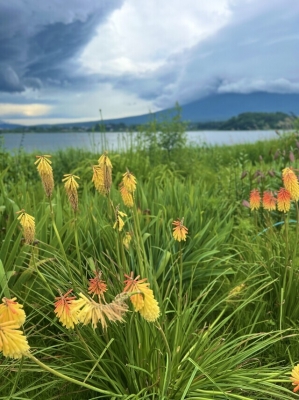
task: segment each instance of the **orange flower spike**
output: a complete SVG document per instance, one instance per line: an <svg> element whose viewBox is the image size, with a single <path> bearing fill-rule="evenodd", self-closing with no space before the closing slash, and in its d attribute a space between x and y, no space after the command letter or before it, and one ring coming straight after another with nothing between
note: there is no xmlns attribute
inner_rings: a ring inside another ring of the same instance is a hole
<svg viewBox="0 0 299 400"><path fill-rule="evenodd" d="M250 198L249 202L250 204L250 208L252 211L260 208L261 198L259 191L257 189L253 189L250 193Z"/></svg>
<svg viewBox="0 0 299 400"><path fill-rule="evenodd" d="M183 225L184 219L183 217L181 220L179 218L177 221L173 221L173 223L171 223L175 226L173 229L173 235L174 239L180 242L181 240L186 241L186 236L188 233L188 228L187 228Z"/></svg>
<svg viewBox="0 0 299 400"><path fill-rule="evenodd" d="M65 294L55 298L56 301L54 305L55 305L55 309L54 311L59 320L62 324L64 326L68 329L70 328L74 328L74 325L78 323L78 317L77 319L78 310L77 305L74 300L77 298L74 296L70 297L66 297L72 292L72 288Z"/></svg>
<svg viewBox="0 0 299 400"><path fill-rule="evenodd" d="M263 195L263 208L266 210L271 211L276 209L276 199L270 191L265 191Z"/></svg>
<svg viewBox="0 0 299 400"><path fill-rule="evenodd" d="M289 191L284 188L280 188L280 189L277 195L277 208L278 210L286 213L287 212L290 210L291 200L291 195Z"/></svg>
<svg viewBox="0 0 299 400"><path fill-rule="evenodd" d="M26 316L22 305L17 302L16 301L16 297L9 299L5 297L1 300L3 304L0 304L0 323L2 322L13 321L17 326L21 327L25 321Z"/></svg>
<svg viewBox="0 0 299 400"><path fill-rule="evenodd" d="M127 189L123 184L120 188L120 192L124 205L130 208L132 208L134 204L133 196L131 192L127 190Z"/></svg>
<svg viewBox="0 0 299 400"><path fill-rule="evenodd" d="M135 279L133 278L134 274L135 273L131 272L130 276L125 274L126 279L127 278L124 282L126 285L123 291L128 293L132 292L136 292L140 291L141 293L140 286L140 284L144 283L147 279L146 278L139 281L138 280L140 276L139 274ZM130 295L130 300L132 303L134 307L135 311L137 311L141 310L144 306L144 298L142 294L142 293L138 294L138 293L131 296Z"/></svg>
<svg viewBox="0 0 299 400"><path fill-rule="evenodd" d="M293 392L297 392L299 389L299 364L297 364L293 369L291 373L291 375L290 379L292 380L292 385L295 386L293 390Z"/></svg>
<svg viewBox="0 0 299 400"><path fill-rule="evenodd" d="M286 190L290 193L292 201L293 200L298 201L299 199L299 185L297 177L294 172L291 168L284 168L282 172L282 177L284 186Z"/></svg>
<svg viewBox="0 0 299 400"><path fill-rule="evenodd" d="M104 294L107 290L107 285L101 278L102 273L100 272L96 272L95 278L93 278L89 279L90 285L89 283L88 293L91 294L96 294L100 297L104 298Z"/></svg>

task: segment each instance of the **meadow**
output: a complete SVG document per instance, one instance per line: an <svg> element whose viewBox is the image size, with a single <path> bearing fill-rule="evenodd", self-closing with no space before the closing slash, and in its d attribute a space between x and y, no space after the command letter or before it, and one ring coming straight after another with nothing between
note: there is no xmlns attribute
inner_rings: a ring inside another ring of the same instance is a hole
<svg viewBox="0 0 299 400"><path fill-rule="evenodd" d="M296 196L276 199L288 183L281 174L287 167L293 186L288 192L299 183L292 181L299 166L299 136L297 132L278 135L277 140L223 147L187 147L184 140L184 125L174 133L165 125L164 134L149 125L142 141L123 150L99 154L71 148L41 157L21 151L12 154L0 149L0 239L0 290L2 302L0 309L0 399L60 399L67 400L102 399L201 400L294 399L299 397L293 390L299 383L299 372L295 369L292 386L291 373L299 361L299 290L298 279L299 257L297 247L299 231L299 211ZM274 208L269 210L263 200L264 193L272 193Z"/></svg>

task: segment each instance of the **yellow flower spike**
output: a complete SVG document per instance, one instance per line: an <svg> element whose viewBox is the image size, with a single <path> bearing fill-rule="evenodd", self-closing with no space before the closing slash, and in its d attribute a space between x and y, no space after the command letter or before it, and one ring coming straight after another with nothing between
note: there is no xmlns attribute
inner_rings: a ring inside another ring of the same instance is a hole
<svg viewBox="0 0 299 400"><path fill-rule="evenodd" d="M187 228L183 225L184 221L184 217L180 220L179 218L177 221L173 221L174 228L173 229L173 235L174 239L180 242L181 240L186 241L186 236L188 233L188 228Z"/></svg>
<svg viewBox="0 0 299 400"><path fill-rule="evenodd" d="M40 156L36 156L37 159L34 164L37 165L37 169L42 181L43 186L47 197L51 197L54 187L54 181L53 172L51 164L51 161L48 159L52 156L48 155L44 155Z"/></svg>
<svg viewBox="0 0 299 400"><path fill-rule="evenodd" d="M120 192L124 205L130 208L132 208L134 204L133 196L131 192L123 185L121 185L120 190Z"/></svg>
<svg viewBox="0 0 299 400"><path fill-rule="evenodd" d="M0 322L0 349L5 357L10 357L16 359L20 358L28 352L30 348L28 344L27 340L23 333L19 328L19 325L13 321L7 321L5 322Z"/></svg>
<svg viewBox="0 0 299 400"><path fill-rule="evenodd" d="M124 226L124 222L122 218L128 215L123 212L119 211L118 206L116 209L116 220L113 226L113 229L118 229L119 232L122 231L122 230Z"/></svg>
<svg viewBox="0 0 299 400"><path fill-rule="evenodd" d="M291 195L288 190L284 188L280 188L280 189L277 195L277 210L285 213L289 211L290 210L291 202Z"/></svg>
<svg viewBox="0 0 299 400"><path fill-rule="evenodd" d="M131 232L126 232L125 236L123 240L123 244L126 249L129 250L130 244L132 239L132 235Z"/></svg>
<svg viewBox="0 0 299 400"><path fill-rule="evenodd" d="M22 326L25 321L26 317L26 315L23 309L23 305L22 305L15 301L18 299L15 297L11 299L5 297L1 299L3 304L0 304L0 323L3 322L13 321L14 323L20 327Z"/></svg>
<svg viewBox="0 0 299 400"><path fill-rule="evenodd" d="M123 177L122 181L123 185L129 193L133 193L136 189L136 179L134 175L127 170L127 171L124 175L123 173Z"/></svg>
<svg viewBox="0 0 299 400"><path fill-rule="evenodd" d="M250 208L253 212L253 210L258 210L260 207L261 201L261 197L259 191L257 189L253 189L250 193L250 198L249 202L250 204Z"/></svg>
<svg viewBox="0 0 299 400"><path fill-rule="evenodd" d="M126 279L124 283L125 283L125 287L123 291L124 293L141 292L130 296L130 301L132 302L135 311L139 311L143 318L149 322L153 322L159 317L160 313L160 309L158 304L154 297L153 292L149 287L149 283L146 283L147 278L139 280L139 275L134 280L134 275L132 271L130 276L125 274Z"/></svg>
<svg viewBox="0 0 299 400"><path fill-rule="evenodd" d="M75 325L79 322L78 317L79 310L82 305L75 301L76 297L75 296L69 297L67 296L72 292L71 288L65 295L60 294L60 296L55 298L55 309L54 311L57 317L63 326L64 326L68 329L73 329Z"/></svg>
<svg viewBox="0 0 299 400"><path fill-rule="evenodd" d="M95 184L96 190L98 190L100 194L104 195L108 195L110 191L112 184L112 164L109 158L108 157L106 152L99 158L98 163L100 164L96 166L93 166L93 176L92 180Z"/></svg>
<svg viewBox="0 0 299 400"><path fill-rule="evenodd" d="M76 181L76 179L81 179L77 176L72 174L64 174L64 179L63 177L62 182L64 182L64 186L70 202L72 209L73 207L74 212L77 212L78 208L78 194L77 190L79 186L79 185Z"/></svg>
<svg viewBox="0 0 299 400"><path fill-rule="evenodd" d="M16 213L20 215L16 218L20 221L20 223L23 229L23 233L26 245L27 244L32 244L34 240L35 236L35 218L26 213L24 209L21 210Z"/></svg>
<svg viewBox="0 0 299 400"><path fill-rule="evenodd" d="M293 392L297 392L299 389L299 364L297 364L293 369L291 373L291 377L290 378L292 382L292 385L295 386L293 390Z"/></svg>
<svg viewBox="0 0 299 400"><path fill-rule="evenodd" d="M107 329L107 323L106 319L113 322L124 322L123 317L124 313L128 311L128 306L124 302L126 298L119 295L115 297L114 301L110 303L98 303L84 295L85 294L80 293L79 295L82 301L83 307L78 315L79 321L86 325L91 323L94 329L96 328L99 321L104 331Z"/></svg>
<svg viewBox="0 0 299 400"><path fill-rule="evenodd" d="M297 177L294 172L291 168L284 168L282 172L282 177L284 186L286 190L290 193L292 201L293 200L298 201L299 199L299 185Z"/></svg>

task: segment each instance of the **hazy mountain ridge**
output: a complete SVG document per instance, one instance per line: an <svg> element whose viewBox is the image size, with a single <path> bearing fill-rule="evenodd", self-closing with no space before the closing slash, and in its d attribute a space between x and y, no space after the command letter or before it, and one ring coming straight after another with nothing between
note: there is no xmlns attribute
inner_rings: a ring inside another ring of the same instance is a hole
<svg viewBox="0 0 299 400"><path fill-rule="evenodd" d="M294 114L299 116L299 94L284 94L260 92L245 94L230 93L224 94L215 94L181 106L182 114L181 112L182 119L191 123L214 121L225 121L240 114L251 112L271 113L282 112L290 115ZM110 124L124 124L128 126L140 125L148 122L154 117L161 120L167 113L171 113L171 109L167 109L155 113L121 118L103 120L106 126ZM47 124L37 125L41 127L63 127L61 128L75 127L90 128L102 122L99 120L97 121L77 122L51 125ZM21 127L20 125L14 124L10 124L0 121L0 128L5 129L11 129Z"/></svg>

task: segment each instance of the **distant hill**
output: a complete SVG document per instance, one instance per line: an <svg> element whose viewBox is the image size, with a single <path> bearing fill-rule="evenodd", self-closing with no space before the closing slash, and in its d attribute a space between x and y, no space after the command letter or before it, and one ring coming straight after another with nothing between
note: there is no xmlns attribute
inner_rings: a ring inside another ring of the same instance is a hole
<svg viewBox="0 0 299 400"><path fill-rule="evenodd" d="M215 94L181 106L182 111L181 115L183 120L192 123L201 123L217 121L226 121L231 118L244 113L271 113L282 112L290 115L294 114L299 116L299 94L279 94L275 93L255 92L257 93L243 94L232 93L224 94ZM147 123L155 116L158 120L163 118L167 113L171 114L172 110L164 110L151 114L146 114L139 116L135 116L113 119L104 119L104 123L107 127L109 124L116 125L124 124L126 127L139 125ZM100 123L101 125L101 120L84 122L47 125L40 125L30 128L36 131L42 127L55 130L74 127L78 128L89 129ZM21 126L5 123L0 121L0 129L16 129Z"/></svg>
<svg viewBox="0 0 299 400"><path fill-rule="evenodd" d="M192 122L223 121L243 113L250 112L271 113L282 112L288 114L292 114L299 115L299 94L285 94L257 92L256 93L242 94L234 93L216 94L187 104L181 105L182 111L182 120ZM107 119L104 120L105 124L118 124L122 123L128 126L133 125L140 125L149 121L151 117L148 113L134 117ZM169 110L164 110L153 113L158 119L164 116ZM86 122L83 126L93 126L101 121ZM84 124L77 124L82 126Z"/></svg>
<svg viewBox="0 0 299 400"><path fill-rule="evenodd" d="M22 127L22 125L13 124L7 123L3 121L0 120L0 129L13 129Z"/></svg>
<svg viewBox="0 0 299 400"><path fill-rule="evenodd" d="M281 112L291 114L299 115L299 94L281 94L273 93L257 92L249 94L238 94L234 93L213 95L181 106L182 110L182 119L191 122L224 121L230 118L246 112L257 112L270 113ZM153 117L148 114L144 115L113 119L105 119L104 124L118 124L122 123L127 126L144 124ZM64 124L64 126L73 126L77 125L89 127L93 126L101 121L95 121L78 124ZM159 119L169 110L163 110L153 114Z"/></svg>

